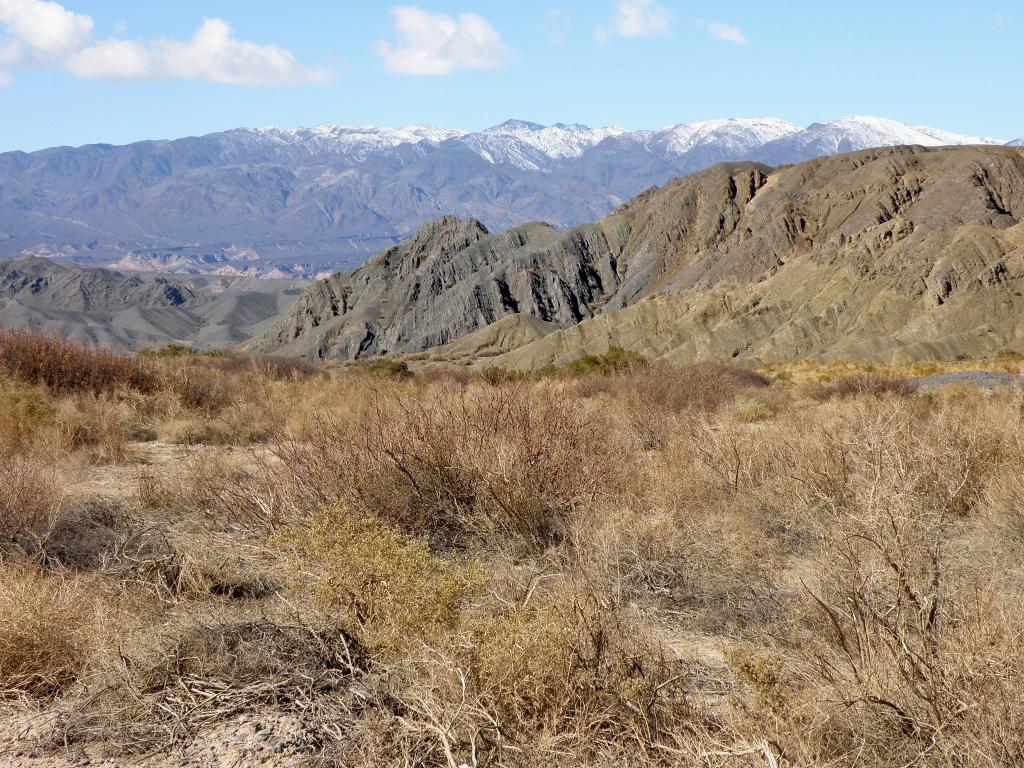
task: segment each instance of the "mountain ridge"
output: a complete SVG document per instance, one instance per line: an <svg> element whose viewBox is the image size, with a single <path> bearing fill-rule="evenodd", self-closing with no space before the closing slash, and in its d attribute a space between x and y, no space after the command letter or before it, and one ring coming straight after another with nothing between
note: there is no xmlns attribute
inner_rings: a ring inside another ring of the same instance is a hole
<svg viewBox="0 0 1024 768"><path fill-rule="evenodd" d="M253 351L342 360L384 353L414 353L456 341L517 313L550 325L543 336L490 362L522 369L566 362L585 352L600 352L614 344L655 357L679 360L719 357L756 361L826 358L934 359L1024 350L1024 330L1017 321L1024 309L1024 152L1011 147L901 147L867 150L774 169L758 163L721 164L641 194L603 220L562 233L536 224L492 236L478 222L444 218L358 269L313 285L290 313L250 344Z"/></svg>
<svg viewBox="0 0 1024 768"><path fill-rule="evenodd" d="M94 345L123 350L136 350L178 343L203 348L223 348L237 344L264 330L297 300L304 284L294 280L255 279L232 276L168 276L150 273L124 273L102 268L86 268L31 256L10 260L0 259L0 325L25 326Z"/></svg>
<svg viewBox="0 0 1024 768"><path fill-rule="evenodd" d="M494 231L541 219L563 229L600 218L642 190L725 161L753 160L780 165L870 144L968 142L984 140L872 118L852 117L801 128L774 118L715 120L637 131L566 124L549 126L514 120L474 133L417 125L397 129L323 125L305 129L239 129L183 139L139 142L124 146L92 145L0 154L0 256L58 256L86 266L112 266L204 273L231 268L232 253L252 251L245 273L304 276L352 267L416 231L421 224L446 214L477 218Z"/></svg>

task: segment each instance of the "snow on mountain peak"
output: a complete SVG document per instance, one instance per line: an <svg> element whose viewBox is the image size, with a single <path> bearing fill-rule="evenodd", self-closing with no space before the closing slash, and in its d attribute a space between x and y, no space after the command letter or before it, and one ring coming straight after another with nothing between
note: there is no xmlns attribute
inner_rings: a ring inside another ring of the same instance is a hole
<svg viewBox="0 0 1024 768"><path fill-rule="evenodd" d="M772 162L784 162L803 153L832 154L874 147L907 144L930 146L1003 143L992 138L967 136L925 126L912 126L881 117L853 115L826 122L812 124L806 128L772 117L717 119L668 126L660 129L629 132L617 126L594 128L579 124L557 123L549 126L514 118L481 131L469 132L418 124L397 128L324 124L292 129L270 127L244 133L240 140L265 142L310 154L338 153L357 158L406 145L435 146L450 140L456 140L489 163L512 165L526 171L549 171L563 160L577 158L602 141L614 137L626 137L667 158L679 158L698 148L702 157L718 156L729 158L761 156ZM767 145L768 152L757 152Z"/></svg>
<svg viewBox="0 0 1024 768"><path fill-rule="evenodd" d="M636 136L649 146L660 148L670 154L681 155L699 146L712 143L720 144L733 151L748 151L769 142L800 131L798 126L776 118L762 118L740 119L733 118L702 121L690 124L679 124L652 131L638 132Z"/></svg>
<svg viewBox="0 0 1024 768"><path fill-rule="evenodd" d="M889 119L869 116L854 115L845 117L826 123L815 123L803 132L810 137L827 143L831 140L834 144L833 151L840 152L873 147L904 144L930 146L981 144L997 144L1002 142L989 138L966 136L924 126L912 126Z"/></svg>
<svg viewBox="0 0 1024 768"><path fill-rule="evenodd" d="M434 144L463 135L463 131L417 124L413 124L398 128L325 124L319 124L314 126L290 129L271 127L257 129L253 132L260 137L281 144L305 146L312 151L332 151L359 154L411 144L416 144L426 141Z"/></svg>
<svg viewBox="0 0 1024 768"><path fill-rule="evenodd" d="M550 126L519 120L509 120L501 124L476 133L466 134L459 139L468 145L482 157L492 163L507 163L525 170L543 170L550 161L580 156L588 148L611 136L618 136L626 133L625 129L618 127L591 128L585 125L560 123Z"/></svg>

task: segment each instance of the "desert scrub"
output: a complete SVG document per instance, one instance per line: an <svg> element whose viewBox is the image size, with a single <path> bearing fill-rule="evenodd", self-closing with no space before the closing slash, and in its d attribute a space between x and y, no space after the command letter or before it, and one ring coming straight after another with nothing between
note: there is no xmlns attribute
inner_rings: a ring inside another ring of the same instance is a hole
<svg viewBox="0 0 1024 768"><path fill-rule="evenodd" d="M536 591L523 602L491 616L477 612L468 623L468 671L481 707L493 715L502 728L527 742L542 732L584 742L587 738L625 744L637 733L651 734L686 716L685 692L678 679L682 669L639 626L630 620L627 606L590 585L563 584ZM574 749L586 751L587 746L578 742Z"/></svg>
<svg viewBox="0 0 1024 768"><path fill-rule="evenodd" d="M94 350L75 342L63 340L55 335L36 334L26 329L0 330L0 366L13 378L31 385L44 385L55 392L77 392L84 391L96 393L128 389L146 392L156 389L156 381L150 369L139 358L121 355L105 350Z"/></svg>
<svg viewBox="0 0 1024 768"><path fill-rule="evenodd" d="M40 442L41 434L53 425L54 407L40 390L11 384L0 384L0 459L27 451L33 443Z"/></svg>
<svg viewBox="0 0 1024 768"><path fill-rule="evenodd" d="M441 383L421 392L402 385L369 393L367 400L351 411L325 418L308 431L305 442L279 445L277 454L297 485L307 496L307 507L314 509L343 501L360 514L378 516L405 533L427 537L437 550L477 543L495 547L506 546L523 553L538 552L565 541L571 527L596 495L612 492L629 470L629 457L618 451L611 420L597 409L589 409L549 384L465 388Z"/></svg>
<svg viewBox="0 0 1024 768"><path fill-rule="evenodd" d="M58 572L46 573L31 561L0 562L0 696L22 694L40 698L50 697L64 691L77 679L96 655L109 645L113 613L99 591L86 578Z"/></svg>
<svg viewBox="0 0 1024 768"><path fill-rule="evenodd" d="M421 644L437 643L459 626L461 607L478 578L476 570L434 555L423 541L399 532L380 519L351 512L340 504L312 515L305 524L282 532L277 539L293 553L293 583L307 583L320 606L335 616L369 650L393 656Z"/></svg>
<svg viewBox="0 0 1024 768"><path fill-rule="evenodd" d="M58 482L57 474L51 466L36 457L18 455L0 462L0 558L6 550L32 555L42 553L46 540L60 516L63 498Z"/></svg>

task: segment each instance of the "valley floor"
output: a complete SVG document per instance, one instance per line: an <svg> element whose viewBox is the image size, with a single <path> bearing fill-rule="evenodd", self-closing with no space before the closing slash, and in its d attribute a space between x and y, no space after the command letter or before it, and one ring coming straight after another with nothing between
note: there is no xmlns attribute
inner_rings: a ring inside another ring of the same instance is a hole
<svg viewBox="0 0 1024 768"><path fill-rule="evenodd" d="M50 339L6 332L0 383L0 762L12 766L424 766L993 766L1024 762L1024 668L1018 646L1024 627L1024 400L1016 358L921 369L798 365L754 371L711 364L670 368L618 351L539 375L430 369L414 374L395 362L328 372L289 361L165 355L116 358Z"/></svg>

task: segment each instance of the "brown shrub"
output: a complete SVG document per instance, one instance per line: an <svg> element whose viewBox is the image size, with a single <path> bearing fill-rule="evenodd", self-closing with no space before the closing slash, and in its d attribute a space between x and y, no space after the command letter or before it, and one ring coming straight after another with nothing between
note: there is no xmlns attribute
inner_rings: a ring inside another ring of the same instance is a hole
<svg viewBox="0 0 1024 768"><path fill-rule="evenodd" d="M585 508L589 499L614 487L628 470L622 456L617 455L608 420L582 407L554 388L521 386L464 389L445 385L413 392L404 388L383 388L372 395L365 408L344 418L322 421L303 444L282 444L277 452L313 509L346 500L356 512L376 515L410 533L428 535L439 547L470 539L537 550L563 541L574 517Z"/></svg>
<svg viewBox="0 0 1024 768"><path fill-rule="evenodd" d="M274 381L302 381L325 374L325 370L322 366L311 363L299 358L272 356L217 356L201 359L202 363L228 374L248 374Z"/></svg>
<svg viewBox="0 0 1024 768"><path fill-rule="evenodd" d="M47 697L60 693L77 679L96 652L107 644L108 611L100 595L86 580L63 574L46 574L30 563L0 563L0 695L25 694L35 697Z"/></svg>
<svg viewBox="0 0 1024 768"><path fill-rule="evenodd" d="M95 462L114 463L124 459L129 441L143 434L132 406L123 400L104 395L84 394L62 398L57 405L54 419L54 423L59 432L63 446L68 452L84 448Z"/></svg>
<svg viewBox="0 0 1024 768"><path fill-rule="evenodd" d="M214 413L230 404L237 395L237 382L234 377L201 362L194 362L188 359L163 363L158 370L160 387L174 394L184 408L196 410L206 415Z"/></svg>
<svg viewBox="0 0 1024 768"><path fill-rule="evenodd" d="M988 408L979 408L978 422L964 422L952 400L924 413L904 401L864 396L832 404L774 434L733 490L742 498L763 483L765 499L780 498L811 532L814 545L799 563L800 578L790 582L798 598L789 608L792 623L760 637L734 670L751 695L739 700L738 711L748 718L740 728L746 740L770 739L789 760L814 764L1004 764L1021 751L1019 716L1024 671L1009 641L1022 629L1011 608L1021 597L988 574L968 535L978 518L989 475L1002 464L1012 426L989 422ZM757 468L758 464L777 467L774 476Z"/></svg>
<svg viewBox="0 0 1024 768"><path fill-rule="evenodd" d="M804 382L799 389L800 393L820 402L835 398L841 399L867 395L878 398L889 396L908 397L915 394L916 390L912 382L908 380L875 372L860 372L844 376L833 382Z"/></svg>
<svg viewBox="0 0 1024 768"><path fill-rule="evenodd" d="M468 679L472 682L479 708L490 715L500 729L522 743L530 743L542 734L568 740L577 755L630 750L630 741L641 751L663 732L679 727L688 714L679 674L682 670L670 660L658 643L627 618L625 609L610 595L590 589L562 585L536 592L524 602L495 616L476 616L469 620L469 634L473 639L465 665Z"/></svg>
<svg viewBox="0 0 1024 768"><path fill-rule="evenodd" d="M39 390L13 386L0 389L0 459L28 450L31 445L39 440L42 432L52 425L54 410L52 405Z"/></svg>
<svg viewBox="0 0 1024 768"><path fill-rule="evenodd" d="M93 350L76 342L62 340L59 336L34 333L26 329L0 330L0 364L11 377L30 385L45 385L57 393L85 391L96 393L110 392L126 388L146 392L156 389L156 382L149 368L133 357L119 355L107 350Z"/></svg>
<svg viewBox="0 0 1024 768"><path fill-rule="evenodd" d="M42 550L48 535L59 516L62 498L54 471L40 460L24 456L14 456L0 462L0 552L5 544L25 553L34 554Z"/></svg>

